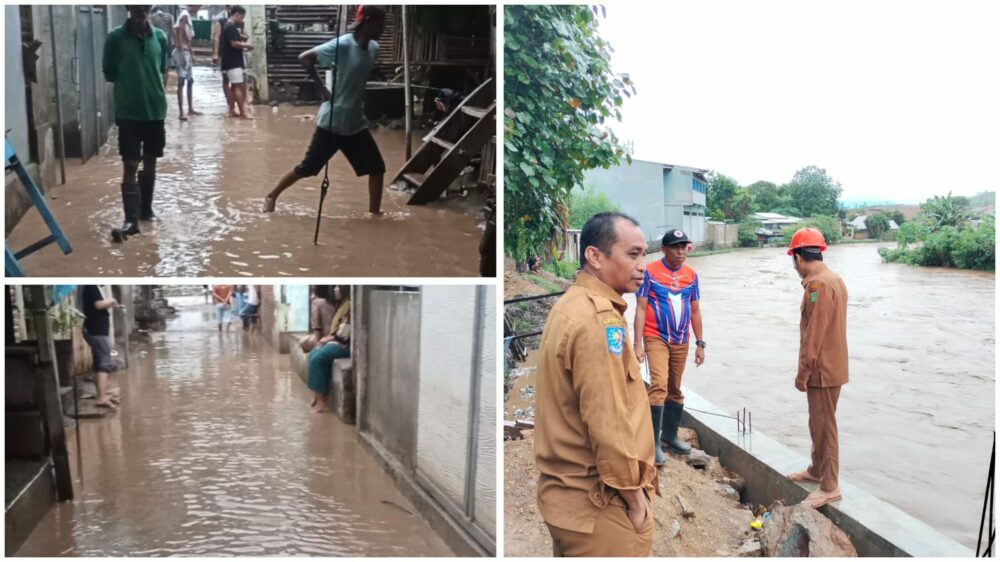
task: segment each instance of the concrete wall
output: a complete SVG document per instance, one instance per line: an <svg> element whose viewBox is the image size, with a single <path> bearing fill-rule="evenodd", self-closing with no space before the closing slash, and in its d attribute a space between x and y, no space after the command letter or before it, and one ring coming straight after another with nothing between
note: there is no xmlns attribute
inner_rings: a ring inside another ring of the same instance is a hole
<svg viewBox="0 0 1000 562"><path fill-rule="evenodd" d="M369 432L406 467L412 470L416 464L417 410L420 375L419 351L420 347L420 293L402 292L365 287L366 295L367 367L365 372L358 371L358 376L365 378L364 393L359 395L358 421L361 430Z"/></svg>
<svg viewBox="0 0 1000 562"><path fill-rule="evenodd" d="M261 328L271 344L277 349L282 350L281 339L282 334L292 332L307 332L309 325L309 310L310 286L303 284L295 285L277 285L269 288L265 302L265 291L261 292L262 302L261 313L262 323Z"/></svg>
<svg viewBox="0 0 1000 562"><path fill-rule="evenodd" d="M496 428L495 287L423 287L418 293L393 287L363 287L354 290L354 320L353 354L358 386L358 426L364 441L426 518L457 553L466 556L480 556L495 553L496 529Z"/></svg>
<svg viewBox="0 0 1000 562"><path fill-rule="evenodd" d="M727 420L719 409L689 388L684 388L686 410L681 426L695 428L701 447L709 454L718 457L723 466L743 476L747 482L742 501L755 505L769 505L778 499L788 506L801 502L809 492L805 486L789 481L784 475L808 465L809 458L794 452L761 432L740 435L731 416ZM935 529L841 478L840 487L844 500L822 507L819 511L847 533L860 556L894 557L899 556L937 557L942 556L972 557L973 553L969 549L940 533Z"/></svg>
<svg viewBox="0 0 1000 562"><path fill-rule="evenodd" d="M714 223L706 223L705 243L708 248L713 249L730 248L736 246L738 242L739 225L734 224Z"/></svg>
<svg viewBox="0 0 1000 562"><path fill-rule="evenodd" d="M483 532L495 539L495 489L496 429L495 288L483 286L428 286L423 289L420 336L420 406L418 412L417 471L437 488Z"/></svg>
<svg viewBox="0 0 1000 562"><path fill-rule="evenodd" d="M265 4L248 4L244 27L250 38L250 42L253 46L253 50L245 54L246 65L249 78L248 86L252 94L252 100L256 103L264 103L270 100L268 85L267 60L267 39L266 34L267 26Z"/></svg>
<svg viewBox="0 0 1000 562"><path fill-rule="evenodd" d="M664 211L662 173L662 164L634 159L631 165L624 163L606 170L600 168L589 170L584 175L584 186L594 185L596 191L605 194L627 214L638 220L648 242L662 238L664 226Z"/></svg>

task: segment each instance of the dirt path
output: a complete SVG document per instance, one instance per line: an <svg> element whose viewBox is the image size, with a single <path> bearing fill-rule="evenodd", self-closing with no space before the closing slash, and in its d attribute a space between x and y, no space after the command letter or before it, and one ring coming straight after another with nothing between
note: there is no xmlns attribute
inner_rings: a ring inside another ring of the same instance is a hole
<svg viewBox="0 0 1000 562"><path fill-rule="evenodd" d="M753 518L752 514L736 500L725 496L720 479L733 475L724 470L715 458L711 458L707 469L696 469L685 463L682 457L670 455L666 466L660 472L661 497L654 499L653 508L655 522L653 556L676 557L732 556L743 541L753 535L749 525ZM526 439L504 442L504 555L512 557L551 556L551 538L536 508L536 473L530 431ZM682 497L694 516L686 519L677 498Z"/></svg>

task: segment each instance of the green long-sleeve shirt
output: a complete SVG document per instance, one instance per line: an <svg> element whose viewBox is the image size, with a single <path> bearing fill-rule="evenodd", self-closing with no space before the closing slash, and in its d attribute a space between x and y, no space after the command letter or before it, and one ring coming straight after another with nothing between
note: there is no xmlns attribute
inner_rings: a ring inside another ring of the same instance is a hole
<svg viewBox="0 0 1000 562"><path fill-rule="evenodd" d="M141 37L131 33L124 25L111 30L105 42L103 62L103 72L107 81L114 84L115 121L161 121L166 119L167 101L162 75L167 71L168 47L166 33L152 26L148 26L149 32Z"/></svg>

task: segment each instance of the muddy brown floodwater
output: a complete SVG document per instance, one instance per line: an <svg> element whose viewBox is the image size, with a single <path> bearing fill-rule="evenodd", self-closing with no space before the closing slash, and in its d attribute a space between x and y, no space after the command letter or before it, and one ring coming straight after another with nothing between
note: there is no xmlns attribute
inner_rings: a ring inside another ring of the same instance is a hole
<svg viewBox="0 0 1000 562"><path fill-rule="evenodd" d="M313 133L316 106L285 107L254 106L255 120L228 119L219 73L207 67L195 67L195 108L205 113L186 122L178 121L174 80L168 87L167 147L158 164L154 209L163 222L142 224L143 233L122 244L112 244L108 232L122 223L120 187L122 168L117 148L117 128L112 128L109 142L85 166L67 162L67 184L52 189L49 204L75 251L66 257L53 245L23 260L22 267L30 276L478 276L481 230L476 219L464 209L468 202L407 206L408 195L385 188L382 217L368 215L367 177L357 178L340 153L330 161L331 185L324 207L319 246L312 244L321 177L303 179L280 197L275 214L261 214L262 199L281 177L301 161ZM386 163L386 184L403 165L405 134L398 130L378 129L372 132ZM48 233L38 213L31 209L7 240L12 248L22 248Z"/></svg>
<svg viewBox="0 0 1000 562"><path fill-rule="evenodd" d="M145 352L133 350L131 368L112 378L112 386L121 386L121 410L102 419L81 421L82 472L78 463L74 431L68 435L76 499L52 507L20 550L18 556L309 555L334 556L450 556L454 555L358 442L355 427L343 425L333 413L314 415L307 413L309 394L303 382L289 370L289 358L278 354L262 340L248 338L234 324L232 332L217 333L212 305L185 306Z"/></svg>
<svg viewBox="0 0 1000 562"><path fill-rule="evenodd" d="M920 519L967 546L975 549L995 427L995 273L882 264L875 244L833 246L826 254L826 263L843 277L849 293L848 326L850 381L843 389L838 407L841 477ZM764 249L692 258L689 263L699 274L707 347L705 364L697 369L690 358L683 382L725 411L735 412L744 407L752 412L753 430L763 432L808 458L810 448L805 397L793 387L799 342L798 328L802 287L784 249Z"/></svg>

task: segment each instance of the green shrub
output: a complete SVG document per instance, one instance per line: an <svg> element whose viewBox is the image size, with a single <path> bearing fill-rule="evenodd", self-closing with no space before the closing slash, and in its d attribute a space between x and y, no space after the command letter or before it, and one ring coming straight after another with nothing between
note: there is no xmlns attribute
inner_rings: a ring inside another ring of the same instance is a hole
<svg viewBox="0 0 1000 562"><path fill-rule="evenodd" d="M990 216L983 219L980 225L974 228L966 228L960 231L953 226L945 226L935 232L929 232L929 229L912 227L906 231L901 226L900 233L900 244L897 249L879 248L879 254L885 263L902 263L910 265L949 267L990 271L995 271L995 220ZM922 239L924 245L914 248L908 248L906 244L911 243L914 238ZM909 226L916 223L912 222L903 226Z"/></svg>
<svg viewBox="0 0 1000 562"><path fill-rule="evenodd" d="M809 218L802 223L796 225L792 228L785 228L783 233L785 245L791 245L791 239L795 232L802 228L809 227L816 228L821 231L828 245L839 243L842 239L841 228L839 220L834 217L825 215L818 215Z"/></svg>
<svg viewBox="0 0 1000 562"><path fill-rule="evenodd" d="M757 229L761 227L761 222L751 216L749 216L739 223L738 236L738 242L740 247L749 247L757 245L758 239L756 232Z"/></svg>
<svg viewBox="0 0 1000 562"><path fill-rule="evenodd" d="M576 274L578 270L578 262L574 260L560 260L550 262L543 265L543 269L561 278L566 279L571 281L575 280Z"/></svg>

